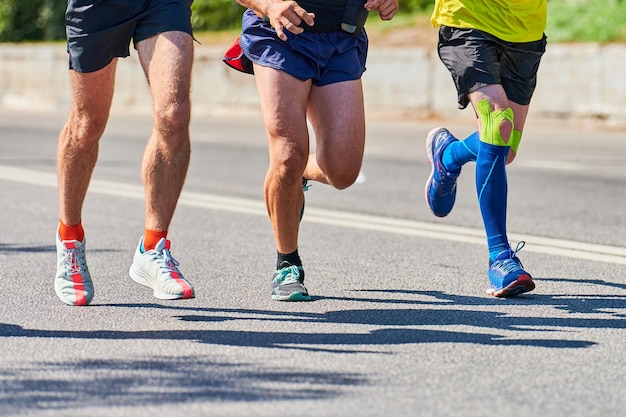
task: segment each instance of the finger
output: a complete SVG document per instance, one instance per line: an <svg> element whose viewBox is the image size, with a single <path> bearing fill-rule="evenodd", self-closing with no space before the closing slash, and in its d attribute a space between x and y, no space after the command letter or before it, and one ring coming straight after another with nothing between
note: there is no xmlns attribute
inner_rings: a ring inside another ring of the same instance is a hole
<svg viewBox="0 0 626 417"><path fill-rule="evenodd" d="M278 23L274 28L278 37L282 40L285 41L287 40L287 37L282 30L283 28L282 24Z"/></svg>
<svg viewBox="0 0 626 417"><path fill-rule="evenodd" d="M390 20L395 16L395 12L385 13L380 12L379 14L382 21L383 20Z"/></svg>
<svg viewBox="0 0 626 417"><path fill-rule="evenodd" d="M381 0L369 0L364 4L364 8L365 8L369 11L376 10L382 2Z"/></svg>
<svg viewBox="0 0 626 417"><path fill-rule="evenodd" d="M289 15L285 17L283 21L284 21L285 27L286 27L291 24L298 26L302 23L302 19L296 14L298 13L290 13Z"/></svg>
<svg viewBox="0 0 626 417"><path fill-rule="evenodd" d="M306 10L299 6L297 6L294 10L294 11L300 20L301 21L297 22L298 26L303 20L308 26L313 26L314 22L315 15L312 13L308 13Z"/></svg>
<svg viewBox="0 0 626 417"><path fill-rule="evenodd" d="M394 17L398 10L395 4L390 4L379 10L380 19L384 20L390 20Z"/></svg>
<svg viewBox="0 0 626 417"><path fill-rule="evenodd" d="M303 32L303 28L286 18L282 21L284 22L284 29L286 29L291 32L295 34L299 34Z"/></svg>

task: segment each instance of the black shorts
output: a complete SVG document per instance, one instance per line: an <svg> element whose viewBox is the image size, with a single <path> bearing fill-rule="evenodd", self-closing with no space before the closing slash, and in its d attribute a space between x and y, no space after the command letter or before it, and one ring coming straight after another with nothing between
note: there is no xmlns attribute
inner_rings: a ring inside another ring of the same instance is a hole
<svg viewBox="0 0 626 417"><path fill-rule="evenodd" d="M547 41L545 35L538 41L518 43L504 41L485 32L473 29L464 29L441 26L439 33L438 53L441 60L450 72L454 81L458 95L459 108L464 109L469 103L468 94L488 85L500 84L504 89L509 100L521 105L528 105L535 90L538 70L541 58L545 51Z"/></svg>
<svg viewBox="0 0 626 417"><path fill-rule="evenodd" d="M191 0L68 0L66 19L67 48L69 55L69 68L79 72L92 72L102 69L116 57L129 57L129 45L132 38L135 46L139 42L160 33L171 31L181 31L192 35L191 18Z"/></svg>

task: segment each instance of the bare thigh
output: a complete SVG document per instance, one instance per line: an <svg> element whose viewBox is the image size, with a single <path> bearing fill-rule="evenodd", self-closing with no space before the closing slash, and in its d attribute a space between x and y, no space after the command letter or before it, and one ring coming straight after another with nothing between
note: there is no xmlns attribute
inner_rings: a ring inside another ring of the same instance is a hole
<svg viewBox="0 0 626 417"><path fill-rule="evenodd" d="M308 155L309 145L309 139L307 127L307 102L311 87L311 82L299 80L284 72L255 64L255 79L259 95L261 108L265 126L268 137L271 162L284 162L288 160L304 169Z"/></svg>
<svg viewBox="0 0 626 417"><path fill-rule="evenodd" d="M335 177L351 178L356 179L360 169L363 156L365 140L365 122L362 86L361 80L356 80L336 83L320 87L313 87L310 96L308 107L308 113L316 138L316 156L319 166L328 176L331 180Z"/></svg>
<svg viewBox="0 0 626 417"><path fill-rule="evenodd" d="M87 136L92 139L98 139L105 127L109 114L113 96L117 59L114 59L111 63L98 71L86 73L82 73L75 71L70 71L70 82L72 90L72 97L71 120L74 124L75 133L81 137Z"/></svg>
<svg viewBox="0 0 626 417"><path fill-rule="evenodd" d="M194 52L193 39L188 33L174 31L159 34L138 43L137 48L141 64L146 75L154 101L154 108L157 113L173 111L172 107L177 108L184 107L183 112L189 108L191 75Z"/></svg>

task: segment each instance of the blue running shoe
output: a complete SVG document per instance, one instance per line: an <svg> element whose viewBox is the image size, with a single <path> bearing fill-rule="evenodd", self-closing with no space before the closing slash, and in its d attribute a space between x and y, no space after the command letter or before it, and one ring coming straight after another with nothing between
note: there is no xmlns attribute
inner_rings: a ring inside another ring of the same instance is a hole
<svg viewBox="0 0 626 417"><path fill-rule="evenodd" d="M431 173L426 183L425 190L425 199L430 209L435 216L444 217L450 213L455 203L457 179L462 170L454 171L448 171L444 166L441 160L443 150L451 143L458 140L446 129L439 127L430 131L427 137L426 144L426 151L432 167Z"/></svg>
<svg viewBox="0 0 626 417"><path fill-rule="evenodd" d="M288 262L283 261L278 269L273 276L271 296L273 300L282 301L308 301L312 299L303 283L304 281L304 272L302 267L289 264Z"/></svg>
<svg viewBox="0 0 626 417"><path fill-rule="evenodd" d="M302 177L302 188L303 192L308 191L308 190L310 186L308 183L308 181L306 178ZM304 214L305 204L304 197L300 213L300 220L302 220Z"/></svg>
<svg viewBox="0 0 626 417"><path fill-rule="evenodd" d="M491 285L487 290L487 294L500 298L509 297L528 292L534 289L535 285L530 274L524 271L521 261L517 258L516 254L524 247L525 242L519 242L515 251L508 249L501 252L493 262L490 262L488 273L489 280Z"/></svg>

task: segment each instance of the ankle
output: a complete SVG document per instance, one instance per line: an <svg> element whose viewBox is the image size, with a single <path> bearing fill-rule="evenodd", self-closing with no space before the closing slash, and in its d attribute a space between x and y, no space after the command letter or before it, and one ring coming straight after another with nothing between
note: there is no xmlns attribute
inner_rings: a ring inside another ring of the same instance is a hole
<svg viewBox="0 0 626 417"><path fill-rule="evenodd" d="M59 221L58 232L59 238L61 241L74 240L81 242L84 240L84 230L80 221L78 224L72 225L67 225L61 220Z"/></svg>

